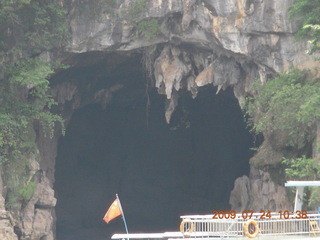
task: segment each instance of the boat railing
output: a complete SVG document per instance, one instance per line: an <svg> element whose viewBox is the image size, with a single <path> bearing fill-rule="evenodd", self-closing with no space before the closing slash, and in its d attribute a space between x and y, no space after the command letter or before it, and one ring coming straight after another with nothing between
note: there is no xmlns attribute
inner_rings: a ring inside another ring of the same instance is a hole
<svg viewBox="0 0 320 240"><path fill-rule="evenodd" d="M230 216L213 219L214 215L194 215L182 216L182 221L180 226L180 230L185 237L196 237L201 236L204 238L216 237L227 238L242 237L246 235L245 230L245 225L254 225L248 227L256 227L251 232L258 231L259 236L278 235L294 235L307 234L315 236L320 236L320 214L303 211L303 215L301 212L295 213L291 213L287 211L283 212L274 212L262 215L261 213L252 213L250 210L250 215L242 213ZM250 234L250 229L246 231Z"/></svg>

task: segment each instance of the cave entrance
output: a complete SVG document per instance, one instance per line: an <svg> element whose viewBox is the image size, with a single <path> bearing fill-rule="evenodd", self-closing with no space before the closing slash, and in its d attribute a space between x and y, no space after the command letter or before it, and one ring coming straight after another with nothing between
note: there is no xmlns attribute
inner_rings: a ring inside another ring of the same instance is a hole
<svg viewBox="0 0 320 240"><path fill-rule="evenodd" d="M181 93L179 104L172 117L171 124L166 124L164 113L165 105L165 96L159 95L154 88L146 94L145 75L141 67L132 67L140 60L135 59L121 64L116 72L122 76L110 74L108 78L98 71L99 67L82 69L74 74L81 78L90 78L97 74L106 81L122 82L124 87L114 93L108 105L97 103L88 104L74 112L68 125L65 136L61 137L58 144L58 153L56 161L55 186L57 201L56 211L58 240L99 240L106 239L116 232L124 232L122 221L118 218L107 225L101 219L118 192L122 203L130 232L153 232L178 231L180 221L179 216L190 214L209 214L214 210L228 210L230 193L236 178L249 173L248 159L253 155L250 149L254 142L246 127L238 102L230 88L215 95L216 89L211 86L201 88L197 97L193 100L188 93Z"/></svg>

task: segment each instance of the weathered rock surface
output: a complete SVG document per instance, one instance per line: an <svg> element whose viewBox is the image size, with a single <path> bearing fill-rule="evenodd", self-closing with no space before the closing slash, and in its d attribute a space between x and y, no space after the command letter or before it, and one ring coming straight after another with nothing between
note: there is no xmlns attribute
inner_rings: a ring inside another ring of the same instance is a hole
<svg viewBox="0 0 320 240"><path fill-rule="evenodd" d="M85 14L80 13L77 4L72 5L70 25L72 32L72 41L68 48L68 52L79 53L94 51L130 51L153 45L163 46L160 54L154 62L154 74L156 86L161 94L165 94L169 100L166 111L166 116L168 123L177 101L176 91L187 88L195 98L197 92L197 88L206 84L212 84L218 87L218 91L229 86L234 86L234 91L239 99L246 94L247 89L253 80L259 79L263 82L276 72L286 71L292 65L296 66L312 59L304 53L306 44L295 42L293 33L295 29L294 22L288 20L288 8L292 5L292 0L278 1L274 0L270 1L235 0L225 1L184 1L180 0L170 1L152 0L154 1L146 1L145 11L136 19L130 21L127 16L130 11L138 1L123 1L119 8L114 10L113 15L101 9L100 14L90 15L90 21L88 17L90 11ZM137 29L135 22L143 20L147 21L151 18L156 18L160 26L160 32L151 40L146 38Z"/></svg>
<svg viewBox="0 0 320 240"><path fill-rule="evenodd" d="M54 240L54 212L53 210L56 204L56 199L54 196L54 192L51 181L46 177L44 172L40 168L39 163L34 159L30 159L29 168L30 179L33 178L36 184L32 198L29 201L25 200L21 203L17 202L12 209L12 211L5 211L5 202L2 196L0 196L0 239L11 240L32 239L39 239ZM0 189L3 193L3 187L1 179L0 182Z"/></svg>
<svg viewBox="0 0 320 240"><path fill-rule="evenodd" d="M148 1L145 7L146 11L140 16L139 21L156 18L160 26L160 32L153 40L147 39L137 29L134 22L122 21L121 17L137 2L125 0L114 13L116 17L112 17L106 13L94 16L89 22L85 22L86 17L78 14L74 5L72 11L70 25L72 32L72 41L67 51L75 53L81 53L91 51L129 51L143 48L147 46L157 45L160 52L156 57L153 63L153 69L155 84L159 92L167 96L166 119L169 123L171 116L178 103L179 90L184 89L190 92L193 97L197 96L198 88L205 85L213 84L218 92L232 86L235 94L241 104L244 95L251 94L250 89L252 82L258 79L264 82L278 72L287 71L290 66L301 66L306 62L314 62L311 57L305 54L307 46L304 42L296 42L294 36L297 23L288 20L288 10L293 1L289 0L278 1L274 0L267 1L259 0L230 0L226 1L206 0L201 1L189 0L178 0L166 1L158 0ZM289 209L284 188L272 182L269 173L262 171L258 172L252 167L250 178L242 177L235 182L235 188L231 195L230 203L235 210L248 209L258 210L262 209L275 210L283 208ZM257 157L263 159L270 149L262 148Z"/></svg>
<svg viewBox="0 0 320 240"><path fill-rule="evenodd" d="M245 210L250 210L258 212L263 211L277 211L284 210L292 211L292 206L288 202L286 195L286 191L284 187L280 186L273 182L268 172L264 172L260 170L253 170L252 169L250 179L246 175L236 179L234 187L230 195L230 204L232 209L238 212L241 212Z"/></svg>
<svg viewBox="0 0 320 240"><path fill-rule="evenodd" d="M7 240L18 240L18 238L16 234L14 232L14 228L15 224L12 218L10 213L5 210L5 200L3 197L4 187L3 182L1 176L0 178L0 192L3 194L0 194L0 239ZM2 171L1 167L0 170Z"/></svg>
<svg viewBox="0 0 320 240"><path fill-rule="evenodd" d="M96 8L90 3L85 9L79 5L82 1L71 1L70 16L71 41L62 58L72 65L90 64L97 55L81 61L81 53L102 52L128 52L154 45L160 52L152 63L155 82L160 94L167 95L166 121L170 122L171 115L178 103L179 90L186 89L195 98L199 87L210 84L217 86L217 92L232 86L235 94L241 103L243 97L250 93L250 85L258 78L262 83L277 72L286 71L292 66L303 66L307 62L314 66L313 58L305 54L306 44L302 42L296 42L294 38L295 23L288 20L288 9L294 0L205 0L201 1L191 0L147 0L145 9L135 21L128 19L128 11L138 0L118 1L119 6L111 12L103 8ZM56 203L53 190L55 160L58 137L49 140L39 136L38 143L41 158L39 167L44 174L39 178L34 196L21 211L21 222L13 223L9 213L5 211L3 199L0 195L0 239L9 240L17 240L17 235L12 231L16 223L23 232L23 239L54 239L54 207ZM235 182L235 187L231 195L230 203L235 210L249 209L254 210L268 210L289 209L284 189L271 181L269 173L257 172L252 168L250 178L242 177ZM68 120L73 111L88 102L100 102L104 106L108 103L110 96L117 86L98 90L94 98L86 99L80 97L81 93L79 87L67 81L60 84L52 93L63 107L65 112L69 111ZM158 20L160 32L150 40L137 30L137 22L154 18Z"/></svg>
<svg viewBox="0 0 320 240"><path fill-rule="evenodd" d="M0 205L1 210L0 213L0 238L4 240L18 240L18 238L16 234L14 232L14 227L13 229L14 224L12 221L11 217L10 219L10 214L6 211L1 209L5 209L4 208L4 199L1 197L0 201L2 205L1 207Z"/></svg>
<svg viewBox="0 0 320 240"><path fill-rule="evenodd" d="M56 199L54 196L54 190L51 188L49 179L43 175L41 175L36 187L35 192L33 196L26 206L22 211L22 224L24 231L24 237L32 239L40 239L53 240L54 238L53 227L54 225L53 210L56 204Z"/></svg>

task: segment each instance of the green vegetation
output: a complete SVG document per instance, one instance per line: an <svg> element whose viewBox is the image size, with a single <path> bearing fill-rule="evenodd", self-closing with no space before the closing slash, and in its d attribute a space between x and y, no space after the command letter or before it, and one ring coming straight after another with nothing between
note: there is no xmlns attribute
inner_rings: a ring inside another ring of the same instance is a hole
<svg viewBox="0 0 320 240"><path fill-rule="evenodd" d="M155 19L151 19L149 20L144 20L140 21L137 25L137 29L147 40L151 40L155 39L158 35L160 31L160 27L158 21Z"/></svg>
<svg viewBox="0 0 320 240"><path fill-rule="evenodd" d="M30 200L34 192L36 184L32 182L34 182L35 174L35 170L32 166L36 160L37 156L34 152L34 154L26 154L26 156L21 156L13 158L9 161L3 164L4 174L4 179L7 187L6 200L6 207L10 209L14 209L15 207L20 208L20 204L24 201L26 202Z"/></svg>
<svg viewBox="0 0 320 240"><path fill-rule="evenodd" d="M61 1L49 0L23 0L7 1L1 0L0 3L0 29L2 33L0 37L0 59L1 63L0 72L0 103L0 163L6 162L10 159L19 157L28 152L32 151L34 139L30 139L33 129L32 125L35 120L39 121L43 127L47 130L48 135L52 136L54 123L57 122L63 123L61 117L49 111L55 103L53 99L47 94L49 87L48 77L53 73L55 68L62 67L57 64L49 63L40 60L35 56L44 51L60 48L67 42L68 38L67 26L65 24L66 12L61 5Z"/></svg>
<svg viewBox="0 0 320 240"><path fill-rule="evenodd" d="M320 178L320 165L316 164L316 159L305 158L307 157L305 156L300 157L302 158L283 158L282 163L284 165L285 169L285 173L287 180L316 180Z"/></svg>
<svg viewBox="0 0 320 240"><path fill-rule="evenodd" d="M320 177L320 166L315 159L306 158L306 156L302 156L301 158L294 158L290 159L286 158L283 158L282 163L285 169L285 176L287 180L318 180ZM314 210L320 203L320 191L319 187L309 187L306 189L306 193L304 197L304 206L310 210Z"/></svg>
<svg viewBox="0 0 320 240"><path fill-rule="evenodd" d="M102 13L106 13L112 16L116 15L115 14L115 11L117 7L117 0L77 0L77 4L78 6L77 8L81 16L86 18L91 19L93 14L95 15L99 15Z"/></svg>
<svg viewBox="0 0 320 240"><path fill-rule="evenodd" d="M0 32L2 33L0 37L0 59L6 63L14 58L19 58L29 56L34 56L46 50L62 47L68 37L68 31L65 22L67 11L60 5L61 1L49 0L11 0L13 1L0 0Z"/></svg>
<svg viewBox="0 0 320 240"><path fill-rule="evenodd" d="M306 37L310 38L309 42L312 45L308 52L311 53L310 54L320 50L320 46L319 42L320 38L320 0L295 0L293 5L290 11L290 15L291 19L294 17L300 17L301 21L300 22L299 30L297 34L299 39Z"/></svg>
<svg viewBox="0 0 320 240"><path fill-rule="evenodd" d="M126 16L124 18L126 21L134 23L138 32L139 33L147 39L145 40L152 40L156 38L160 32L160 27L159 23L157 19L153 19L141 20L146 10L146 5L149 0L144 0L146 1L139 1L129 6L126 12Z"/></svg>
<svg viewBox="0 0 320 240"><path fill-rule="evenodd" d="M0 138L1 156L0 163L5 162L11 158L19 157L33 151L34 147L34 138L30 138L33 130L32 124L36 119L43 126L46 133L52 137L53 133L53 129L55 122L60 122L63 126L63 119L59 116L50 112L51 107L56 104L54 100L47 93L49 86L48 76L53 73L53 66L39 60L31 59L27 59L16 63L14 67L7 69L7 77L0 86L0 102L2 103L0 107Z"/></svg>
<svg viewBox="0 0 320 240"><path fill-rule="evenodd" d="M289 73L282 73L274 79L270 80L265 84L258 83L254 85L257 95L253 98L247 98L247 113L251 116L256 116L250 120L253 124L253 129L257 132L264 132L269 135L275 132L285 140L285 146L289 146L299 150L314 138L314 129L317 123L320 119L320 83L318 79L314 78L306 71L301 71L293 68Z"/></svg>
<svg viewBox="0 0 320 240"><path fill-rule="evenodd" d="M35 173L30 168L31 161L35 161L33 160L29 161L21 156L20 158L16 158L11 161L6 163L4 167L5 171L4 173L6 184L8 187L6 197L6 208L10 209L14 209L17 207L19 210L21 202L25 202L29 201L32 197L34 193L36 186L36 182L32 180L35 176L31 176ZM35 156L27 156L31 158Z"/></svg>
<svg viewBox="0 0 320 240"><path fill-rule="evenodd" d="M32 197L34 193L36 185L36 183L32 181L30 181L27 185L21 188L20 187L19 193L22 198L26 201L29 201Z"/></svg>
<svg viewBox="0 0 320 240"><path fill-rule="evenodd" d="M250 116L249 121L252 126L254 131L258 133L262 132L273 141L278 142L273 144L277 145L278 149L274 150L270 143L262 145L257 155L263 156L262 160L266 166L269 160L264 158L272 158L270 151L279 154L274 157L278 170L277 174L282 175L281 171L284 171L286 180L316 180L320 178L320 172L319 159L308 158L304 154L311 155L310 150L310 146L315 139L315 129L319 128L320 116L320 80L309 72L295 69L291 69L288 73L280 73L276 78L269 80L266 84L256 83L253 86L256 96L247 98L245 106L246 113ZM320 0L294 0L294 4L290 10L290 19L298 18L299 24L299 29L296 35L298 39L308 38L311 46L308 52L310 54L320 51L320 41ZM307 192L306 197L307 207L313 207L319 205L320 194L320 190L310 188ZM278 164L282 156L291 156L282 160L280 169ZM313 149L313 151L319 151L319 149ZM267 154L263 153L264 149Z"/></svg>
<svg viewBox="0 0 320 240"><path fill-rule="evenodd" d="M145 1L139 1L135 3L128 7L127 12L127 20L137 22L143 17L143 14L145 11L146 6L147 2Z"/></svg>
<svg viewBox="0 0 320 240"><path fill-rule="evenodd" d="M49 85L49 78L57 68L62 68L60 64L44 61L39 57L42 52L60 49L67 43L69 34L65 23L67 11L63 8L64 0L0 0L0 106L0 163L4 167L6 175L5 180L8 187L6 199L7 205L11 206L21 199L27 200L31 198L33 185L30 181L28 161L29 158L36 158L34 124L38 122L48 136L53 136L54 125L58 122L63 126L63 119L50 111L56 103L48 93Z"/></svg>

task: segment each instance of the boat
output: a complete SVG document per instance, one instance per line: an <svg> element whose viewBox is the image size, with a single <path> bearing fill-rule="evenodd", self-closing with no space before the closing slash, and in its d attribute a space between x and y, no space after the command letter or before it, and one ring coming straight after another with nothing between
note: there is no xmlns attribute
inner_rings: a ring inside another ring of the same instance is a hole
<svg viewBox="0 0 320 240"><path fill-rule="evenodd" d="M310 212L302 209L302 198L304 187L311 186L320 186L320 181L289 181L284 185L287 187L296 187L296 194L294 207L293 211L284 210L276 212L266 211L255 212L251 211L244 211L237 213L234 211L214 211L209 215L191 215L181 216L180 231L175 232L153 233L113 234L112 239L123 240L127 239L180 240L184 239L201 240L224 240L228 239L241 240L255 239L264 240L279 240L283 239L288 240L320 240L320 212Z"/></svg>

